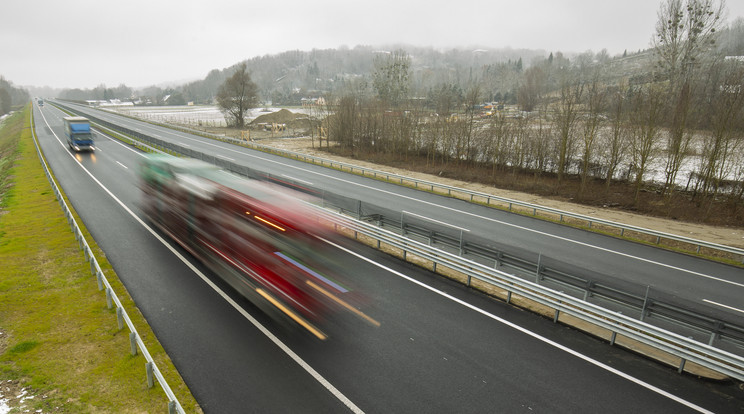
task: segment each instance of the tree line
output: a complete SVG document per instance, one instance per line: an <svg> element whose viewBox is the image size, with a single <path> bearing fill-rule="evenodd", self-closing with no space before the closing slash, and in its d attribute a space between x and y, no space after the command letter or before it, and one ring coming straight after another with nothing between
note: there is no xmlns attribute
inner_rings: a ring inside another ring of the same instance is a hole
<svg viewBox="0 0 744 414"><path fill-rule="evenodd" d="M737 209L744 198L744 44L744 22L740 19L725 28L723 3L712 0L665 0L661 4L651 50L612 58L605 53L585 53L570 58L559 53L532 62L527 68L520 67L521 61L487 65L471 71L465 83L449 77L433 85L423 95L417 85L422 76L411 69L414 58L403 50L375 56L371 76L347 82L323 110L329 138L353 155L386 154L396 157L421 157L433 164L454 165L464 168L489 166L492 175L513 172L555 175L559 184L569 177L580 180L576 196L583 199L589 180L603 180L607 187L620 180L630 185L634 204L651 179L667 203L681 190L700 203L710 203L725 198Z"/></svg>
<svg viewBox="0 0 744 414"><path fill-rule="evenodd" d="M0 76L0 116L4 115L11 112L12 108L18 106L23 105L30 100L29 92L24 89L16 87L2 76Z"/></svg>

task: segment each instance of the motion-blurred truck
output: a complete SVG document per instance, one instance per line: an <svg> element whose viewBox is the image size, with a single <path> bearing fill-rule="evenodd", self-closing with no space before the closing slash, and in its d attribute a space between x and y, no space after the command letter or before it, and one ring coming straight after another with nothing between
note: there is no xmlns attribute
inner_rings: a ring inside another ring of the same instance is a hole
<svg viewBox="0 0 744 414"><path fill-rule="evenodd" d="M65 133L69 147L77 152L86 150L91 151L95 151L93 136L91 132L90 123L88 119L83 117L63 117L64 123Z"/></svg>
<svg viewBox="0 0 744 414"><path fill-rule="evenodd" d="M239 293L276 320L292 326L300 326L322 341L329 335L322 328L346 319L361 319L373 326L380 326L378 322L358 309L367 302L365 298L352 287L356 284L344 274L352 271L336 260L337 253L328 242L336 237L330 228L321 224L313 211L293 195L264 182L244 179L201 161L162 155L148 155L142 162L139 173L143 197L141 207L148 221L178 243Z"/></svg>

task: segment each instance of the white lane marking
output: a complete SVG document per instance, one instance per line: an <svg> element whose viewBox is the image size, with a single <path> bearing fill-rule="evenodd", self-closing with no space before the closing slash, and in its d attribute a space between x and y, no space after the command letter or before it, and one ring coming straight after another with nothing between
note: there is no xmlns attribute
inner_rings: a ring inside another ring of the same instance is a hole
<svg viewBox="0 0 744 414"><path fill-rule="evenodd" d="M408 215L417 217L427 221L433 222L438 224L457 229L463 231L470 232L470 230L468 229L456 226L437 220L424 216L414 213L403 210L402 213Z"/></svg>
<svg viewBox="0 0 744 414"><path fill-rule="evenodd" d="M289 179L303 183L307 185L315 185L311 182L307 181L290 176L285 174L281 174L281 176Z"/></svg>
<svg viewBox="0 0 744 414"><path fill-rule="evenodd" d="M127 166L118 161L114 161L122 167L126 169L130 169Z"/></svg>
<svg viewBox="0 0 744 414"><path fill-rule="evenodd" d="M235 161L235 159L221 155L218 154L214 156L231 161Z"/></svg>
<svg viewBox="0 0 744 414"><path fill-rule="evenodd" d="M88 170L79 161L78 164L93 181L97 184L117 203L143 227L167 248L208 285L277 346L318 382L322 385L354 413L363 413L363 411L352 402L299 356L251 315L247 312L234 301L223 291L210 280L172 246L158 234L121 201ZM55 137L61 146L65 149L64 145L56 134L52 132ZM65 151L71 158L75 159L73 155L65 150ZM49 126L48 122L44 119L45 123Z"/></svg>
<svg viewBox="0 0 744 414"><path fill-rule="evenodd" d="M203 141L174 132L170 134L179 137L240 154L249 157L291 168L311 174L315 174L329 179L338 181L375 191L436 207L457 213L523 230L544 236L613 254L651 264L713 280L733 285L740 287L744 287L744 283L739 283L710 275L678 267L625 253L620 252L567 238L514 224L464 211L392 192L387 190L380 189L318 172L253 155L246 152Z"/></svg>
<svg viewBox="0 0 744 414"><path fill-rule="evenodd" d="M740 309L727 305L712 301L707 299L703 299L703 301L711 304L715 305L732 310L739 312L744 313L744 310Z"/></svg>
<svg viewBox="0 0 744 414"><path fill-rule="evenodd" d="M373 265L422 287L432 292L481 314L536 339L585 361L609 372L619 376L651 391L661 395L702 413L712 413L712 412L697 405L681 398L644 381L587 356L518 325L492 314L469 303L457 298L397 271L350 250L331 241L323 239L325 242Z"/></svg>

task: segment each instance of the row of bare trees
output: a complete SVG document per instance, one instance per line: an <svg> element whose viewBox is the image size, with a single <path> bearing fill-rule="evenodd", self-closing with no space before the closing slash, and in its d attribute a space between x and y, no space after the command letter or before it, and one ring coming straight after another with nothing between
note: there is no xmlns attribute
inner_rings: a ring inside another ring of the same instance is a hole
<svg viewBox="0 0 744 414"><path fill-rule="evenodd" d="M372 86L359 81L333 102L327 122L331 140L359 155L369 153L425 157L427 162L459 165L465 168L476 165L490 165L494 174L506 171L524 171L555 174L560 183L568 176L580 179L578 198L583 196L590 179L602 179L609 186L613 181L622 180L632 187L636 202L643 187L653 180L669 201L681 189L703 201L725 196L740 205L744 192L744 84L744 62L717 54L715 48L715 32L722 23L723 5L712 0L665 0L660 8L653 52L646 60L638 59L634 72L617 76L617 61L586 54L570 60L560 55L538 62L522 73L521 84L516 94L520 102L519 111L506 108L486 114L478 104L491 95L485 88L499 81L475 76L456 98L446 92L457 89L445 81L426 99L413 99L405 94L408 89L408 57L402 50L376 59Z"/></svg>

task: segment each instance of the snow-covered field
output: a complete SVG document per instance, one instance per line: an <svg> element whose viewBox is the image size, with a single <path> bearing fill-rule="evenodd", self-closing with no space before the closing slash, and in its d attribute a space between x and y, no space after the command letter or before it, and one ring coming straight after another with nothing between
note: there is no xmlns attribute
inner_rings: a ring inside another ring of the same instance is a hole
<svg viewBox="0 0 744 414"><path fill-rule="evenodd" d="M119 107L115 109L118 112L153 121L187 125L198 125L205 126L222 127L226 126L225 118L217 106L201 106L168 106L146 107ZM281 108L268 107L270 108L255 108L248 111L247 120L249 122L263 114L279 111ZM310 109L302 108L288 108L295 113L310 113Z"/></svg>

